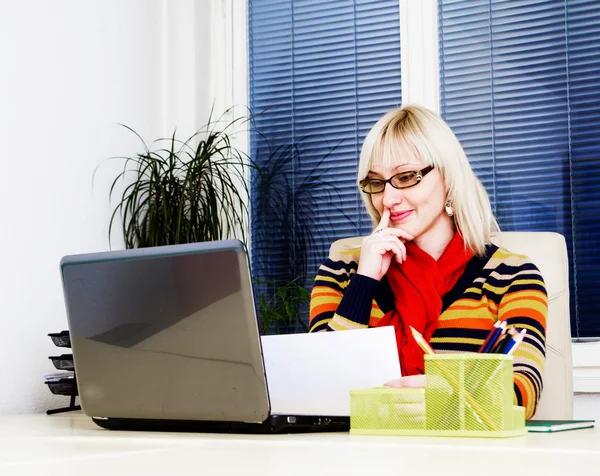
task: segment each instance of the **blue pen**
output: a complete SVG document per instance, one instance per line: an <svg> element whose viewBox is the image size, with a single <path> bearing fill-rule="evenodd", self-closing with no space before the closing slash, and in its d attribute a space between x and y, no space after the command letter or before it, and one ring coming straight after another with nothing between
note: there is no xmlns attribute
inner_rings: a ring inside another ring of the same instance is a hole
<svg viewBox="0 0 600 476"><path fill-rule="evenodd" d="M502 353L506 355L511 355L516 349L518 345L522 342L527 331L526 329L522 329L517 335L511 337L505 348L504 348Z"/></svg>
<svg viewBox="0 0 600 476"><path fill-rule="evenodd" d="M480 353L489 353L493 348L501 335L505 333L507 324L504 320L499 325L492 330L478 351Z"/></svg>

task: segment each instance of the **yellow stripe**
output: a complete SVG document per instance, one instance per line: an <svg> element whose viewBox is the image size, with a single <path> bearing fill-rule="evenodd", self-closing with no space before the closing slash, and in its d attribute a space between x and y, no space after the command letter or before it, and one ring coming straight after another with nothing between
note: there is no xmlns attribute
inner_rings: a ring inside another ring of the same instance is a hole
<svg viewBox="0 0 600 476"><path fill-rule="evenodd" d="M317 277L316 282L317 283L321 281L322 282L323 281L333 283L338 285L343 289L347 287L350 282L349 278L348 280L340 281L330 276L323 276L321 275Z"/></svg>
<svg viewBox="0 0 600 476"><path fill-rule="evenodd" d="M331 318L326 318L328 319L322 319L318 321L312 323L310 328L308 332L312 332L312 328L313 329L321 325L329 323L331 320ZM320 332L325 331L326 331L326 329L324 329Z"/></svg>
<svg viewBox="0 0 600 476"><path fill-rule="evenodd" d="M529 258L524 255L516 253L511 252L503 247L499 247L497 251L493 254L490 260L496 260L501 261L513 266L519 266L525 263L530 262ZM496 268L498 263L497 263L492 267Z"/></svg>
<svg viewBox="0 0 600 476"><path fill-rule="evenodd" d="M536 350L533 346L526 346L524 343L515 350L513 358L514 358L515 365L520 364L525 364L529 365L533 363L536 368L543 374L544 364L544 359L540 352Z"/></svg>
<svg viewBox="0 0 600 476"><path fill-rule="evenodd" d="M473 294L481 295L482 291L483 290L479 287L469 287L471 288L467 288L466 293Z"/></svg>
<svg viewBox="0 0 600 476"><path fill-rule="evenodd" d="M311 309L317 306L324 304L334 304L339 303L340 299L336 299L332 296L321 296L313 294L310 305ZM340 296L341 298L341 293Z"/></svg>
<svg viewBox="0 0 600 476"><path fill-rule="evenodd" d="M491 291L496 294L501 295L505 294L508 289L513 285L517 283L522 284L530 284L543 285L540 280L536 280L530 279L532 280L523 280L515 281L510 284L506 286L500 287L492 286L486 282L483 287L484 288Z"/></svg>
<svg viewBox="0 0 600 476"><path fill-rule="evenodd" d="M434 338L432 337L430 341L432 343L451 343L453 344L458 343L467 344L480 345L484 340L472 338L462 338L458 337L446 338Z"/></svg>
<svg viewBox="0 0 600 476"><path fill-rule="evenodd" d="M385 314L381 309L374 307L373 306L371 312L370 317L373 319L381 319L384 315Z"/></svg>
<svg viewBox="0 0 600 476"><path fill-rule="evenodd" d="M359 324L343 317L337 314L335 314L328 326L337 331L342 330L360 329L367 328L368 325Z"/></svg>

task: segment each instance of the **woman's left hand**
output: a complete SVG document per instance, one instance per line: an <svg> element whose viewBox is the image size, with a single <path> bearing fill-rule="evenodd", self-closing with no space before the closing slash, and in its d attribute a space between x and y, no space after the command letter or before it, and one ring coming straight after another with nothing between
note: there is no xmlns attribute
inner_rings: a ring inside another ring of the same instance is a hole
<svg viewBox="0 0 600 476"><path fill-rule="evenodd" d="M413 375L411 376L401 377L388 382L383 385L385 386L395 388L424 388L426 383L425 379L425 375Z"/></svg>

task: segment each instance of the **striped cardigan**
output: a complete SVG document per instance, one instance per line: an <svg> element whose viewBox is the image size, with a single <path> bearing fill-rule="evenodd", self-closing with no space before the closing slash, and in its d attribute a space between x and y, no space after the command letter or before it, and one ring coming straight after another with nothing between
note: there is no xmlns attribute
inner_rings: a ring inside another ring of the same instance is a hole
<svg viewBox="0 0 600 476"><path fill-rule="evenodd" d="M508 326L527 330L524 340L514 353L514 386L515 404L525 406L527 419L533 417L543 384L542 378L545 360L545 333L547 310L547 295L543 279L537 267L525 256L512 253L503 248L491 245L486 248L485 256L472 258L454 288L442 298L442 310L437 327L432 336L430 343L437 353L476 352L497 320L506 321ZM386 277L379 281L356 273L361 249L353 249L330 256L320 268L313 287L310 308L310 332L357 329L376 326L385 313L394 308L394 298Z"/></svg>

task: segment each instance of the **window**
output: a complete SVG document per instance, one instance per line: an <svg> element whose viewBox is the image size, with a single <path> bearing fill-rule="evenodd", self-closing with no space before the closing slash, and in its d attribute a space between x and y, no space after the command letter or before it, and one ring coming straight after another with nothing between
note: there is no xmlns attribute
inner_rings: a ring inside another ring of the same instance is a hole
<svg viewBox="0 0 600 476"><path fill-rule="evenodd" d="M252 176L252 264L254 275L264 280L284 283L305 274L314 277L320 264L327 256L329 246L335 239L367 234L371 231L371 222L364 209L356 184L356 176L360 147L367 131L382 114L401 103L399 0L322 1L318 0L250 0L249 5L250 110L256 114L254 132L251 138L251 155L261 169Z"/></svg>
<svg viewBox="0 0 600 476"><path fill-rule="evenodd" d="M597 296L600 278L600 114L600 4L596 1L481 1L439 0L439 52L441 112L462 143L474 168L488 190L501 228L506 231L557 231L566 237L570 257L571 325L573 337L600 337L600 301Z"/></svg>

